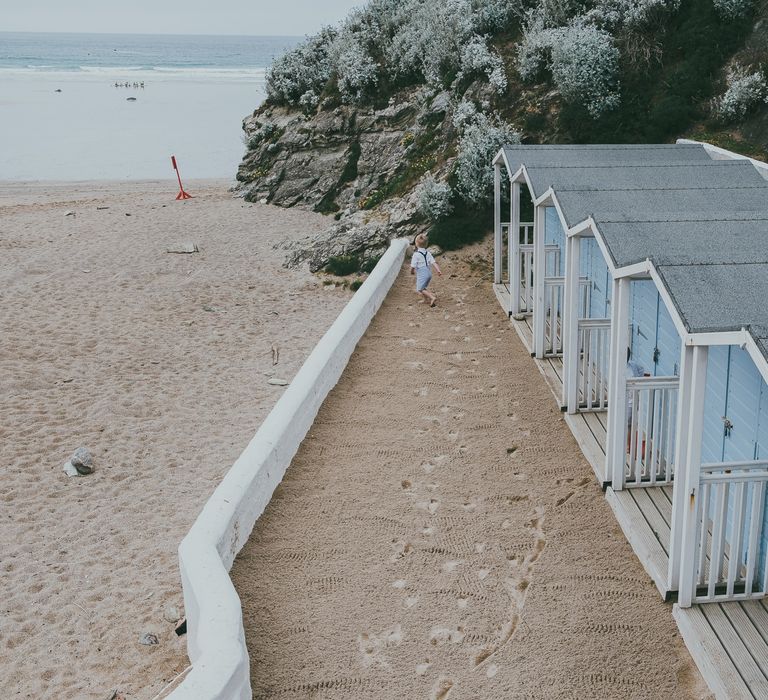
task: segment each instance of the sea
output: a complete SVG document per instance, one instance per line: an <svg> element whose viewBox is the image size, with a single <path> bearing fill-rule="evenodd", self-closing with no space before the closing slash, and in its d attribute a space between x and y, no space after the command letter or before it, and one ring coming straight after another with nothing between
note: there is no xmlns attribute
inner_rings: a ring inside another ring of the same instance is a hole
<svg viewBox="0 0 768 700"><path fill-rule="evenodd" d="M0 180L65 181L175 178L170 156L175 156L183 178L233 178L245 149L241 122L265 99L265 72L274 59L300 42L298 37L31 33L0 32Z"/></svg>

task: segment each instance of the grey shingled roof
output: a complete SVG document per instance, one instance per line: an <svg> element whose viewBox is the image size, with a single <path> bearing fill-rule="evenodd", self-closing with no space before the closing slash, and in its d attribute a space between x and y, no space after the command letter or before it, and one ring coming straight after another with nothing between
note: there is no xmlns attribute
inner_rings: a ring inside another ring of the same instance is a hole
<svg viewBox="0 0 768 700"><path fill-rule="evenodd" d="M526 171L535 197L542 195L551 187L559 193L572 190L671 189L697 189L729 186L738 187L764 186L766 182L748 161L719 161L709 160L703 162L644 164L629 163L594 166L526 166Z"/></svg>
<svg viewBox="0 0 768 700"><path fill-rule="evenodd" d="M689 333L732 331L747 327L764 355L768 359L768 184L748 161L713 161L701 145L658 145L622 146L601 145L595 146L511 146L503 148L512 172L525 165L536 197L552 187L568 227L592 217L617 268L650 259L654 264Z"/></svg>
<svg viewBox="0 0 768 700"><path fill-rule="evenodd" d="M513 175L523 164L527 166L543 166L547 165L561 167L577 165L581 166L634 163L639 164L697 162L711 162L710 158L703 146L699 145L679 144L627 145L597 144L595 145L509 145L503 147L505 157Z"/></svg>
<svg viewBox="0 0 768 700"><path fill-rule="evenodd" d="M763 354L768 359L768 261L751 263L703 265L659 265L657 269L687 329L692 333L733 331L747 328ZM768 236L768 221L763 234Z"/></svg>
<svg viewBox="0 0 768 700"><path fill-rule="evenodd" d="M667 222L652 221L621 223L600 223L599 228L617 268L642 262L651 257L656 265L691 265L742 264L756 262L768 262L768 216L762 219L753 219L744 221L722 220ZM728 241L728 246L723 245L723 241Z"/></svg>
<svg viewBox="0 0 768 700"><path fill-rule="evenodd" d="M556 191L556 196L569 227L575 226L591 216L599 223L620 222L656 221L660 223L676 221L705 221L713 219L747 219L768 217L768 183L757 176L763 185L748 188L645 190L573 190L561 192Z"/></svg>

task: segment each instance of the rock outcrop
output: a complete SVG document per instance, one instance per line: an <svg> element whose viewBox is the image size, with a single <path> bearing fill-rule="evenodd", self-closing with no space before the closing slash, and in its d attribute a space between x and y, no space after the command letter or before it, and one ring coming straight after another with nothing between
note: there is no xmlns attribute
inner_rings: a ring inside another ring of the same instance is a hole
<svg viewBox="0 0 768 700"><path fill-rule="evenodd" d="M414 187L427 171L444 172L450 167L453 155L444 145L453 142L452 105L449 93L419 89L399 94L385 109L368 109L345 105L322 104L315 114L309 115L282 107L265 105L245 120L243 126L249 149L238 171L236 191L250 201L264 201L286 207L298 206L334 216L328 230L321 235L293 245L288 250L287 265L296 265L308 262L312 271L321 270L333 256L355 256L362 264L380 255L393 237L414 235L425 224L419 218Z"/></svg>

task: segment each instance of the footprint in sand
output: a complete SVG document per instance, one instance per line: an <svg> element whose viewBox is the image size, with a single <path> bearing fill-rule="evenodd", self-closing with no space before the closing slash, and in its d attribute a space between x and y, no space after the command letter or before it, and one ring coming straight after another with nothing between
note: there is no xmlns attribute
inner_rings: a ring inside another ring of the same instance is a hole
<svg viewBox="0 0 768 700"><path fill-rule="evenodd" d="M476 503L470 500L465 500L462 505L462 507L466 512L470 512L470 513L475 511L477 507Z"/></svg>
<svg viewBox="0 0 768 700"><path fill-rule="evenodd" d="M492 678L497 674L498 670L498 668L496 664L491 664L487 667L486 671L486 675L488 678Z"/></svg>
<svg viewBox="0 0 768 700"><path fill-rule="evenodd" d="M439 505L439 500L432 498L427 501L421 501L416 503L416 507L420 509L428 511L430 514L434 514L437 512Z"/></svg>
<svg viewBox="0 0 768 700"><path fill-rule="evenodd" d="M404 607L408 609L412 608L417 604L419 599L418 596L407 596L404 601Z"/></svg>
<svg viewBox="0 0 768 700"><path fill-rule="evenodd" d="M396 626L379 634L367 633L363 633L358 636L358 645L363 665L367 667L377 663L387 667L388 664L383 652L388 648L399 645L402 641L403 635L400 624Z"/></svg>
<svg viewBox="0 0 768 700"><path fill-rule="evenodd" d="M488 569L480 569L476 572L478 577L481 581L486 579L491 571Z"/></svg>
<svg viewBox="0 0 768 700"><path fill-rule="evenodd" d="M443 677L438 680L432 690L431 700L445 700L449 697L453 684L452 680Z"/></svg>
<svg viewBox="0 0 768 700"><path fill-rule="evenodd" d="M392 583L392 587L400 590L404 589L407 585L406 581L402 579L398 579Z"/></svg>
<svg viewBox="0 0 768 700"><path fill-rule="evenodd" d="M394 554L390 557L390 561L394 562L404 558L413 553L414 549L413 545L407 542L401 540L393 543Z"/></svg>
<svg viewBox="0 0 768 700"><path fill-rule="evenodd" d="M430 660L426 659L425 661L416 665L415 671L417 676L424 676L428 671L431 665Z"/></svg>
<svg viewBox="0 0 768 700"><path fill-rule="evenodd" d="M401 345L409 347L410 346L415 346L416 344L416 340L412 338L408 338L401 341Z"/></svg>
<svg viewBox="0 0 768 700"><path fill-rule="evenodd" d="M468 597L464 595L460 595L457 599L457 606L461 609L465 609L467 608L469 603L469 599Z"/></svg>
<svg viewBox="0 0 768 700"><path fill-rule="evenodd" d="M443 563L441 568L444 572L449 573L455 572L462 562L459 561L450 561Z"/></svg>
<svg viewBox="0 0 768 700"><path fill-rule="evenodd" d="M421 467L424 472L428 474L432 472L436 466L429 462L425 462L421 464Z"/></svg>
<svg viewBox="0 0 768 700"><path fill-rule="evenodd" d="M464 628L460 626L455 629L453 629L442 627L435 627L431 630L430 637L430 643L435 646L439 646L447 644L460 644L464 639L465 635Z"/></svg>
<svg viewBox="0 0 768 700"><path fill-rule="evenodd" d="M414 361L409 361L404 363L407 368L414 370L423 370L424 367L422 362Z"/></svg>

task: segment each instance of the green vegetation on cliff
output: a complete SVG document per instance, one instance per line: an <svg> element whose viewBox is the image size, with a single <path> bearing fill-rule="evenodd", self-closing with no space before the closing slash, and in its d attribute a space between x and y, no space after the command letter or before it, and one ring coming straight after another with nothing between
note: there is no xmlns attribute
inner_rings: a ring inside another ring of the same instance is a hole
<svg viewBox="0 0 768 700"><path fill-rule="evenodd" d="M334 215L336 222L310 263L316 268L326 258L350 255L363 264L366 239L380 247L389 234L429 229L448 248L478 237L487 225L487 207L492 187L490 159L503 142L663 142L682 136L701 138L763 158L768 151L768 9L748 0L520 0L372 0L337 27L325 29L273 63L267 78L268 101L243 124L249 149L238 174L244 196L288 206L301 205Z"/></svg>

